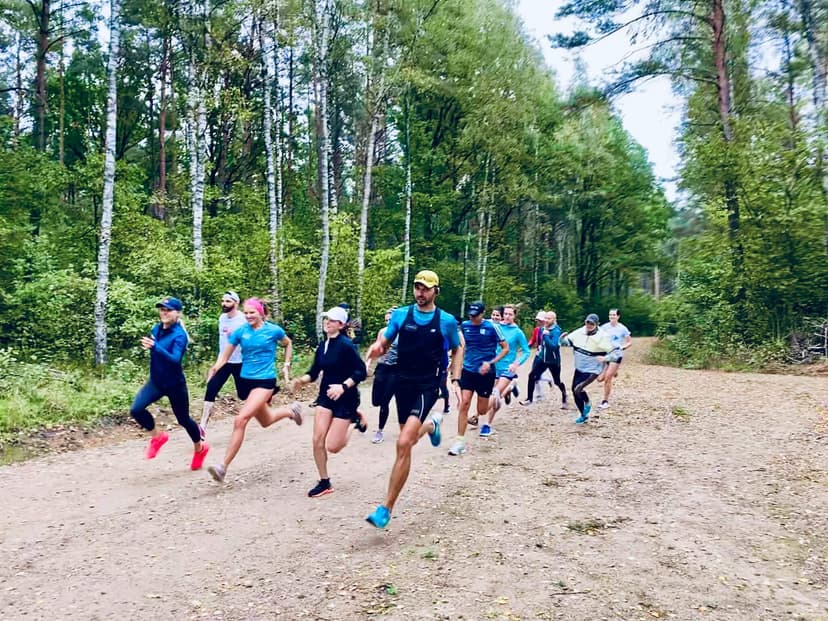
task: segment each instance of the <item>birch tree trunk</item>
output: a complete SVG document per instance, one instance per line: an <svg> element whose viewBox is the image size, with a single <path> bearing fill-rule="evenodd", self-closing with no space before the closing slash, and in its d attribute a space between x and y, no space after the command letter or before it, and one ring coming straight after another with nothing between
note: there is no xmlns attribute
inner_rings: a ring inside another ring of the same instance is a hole
<svg viewBox="0 0 828 621"><path fill-rule="evenodd" d="M169 35L165 32L163 36L162 47L162 60L160 70L159 132L159 177L156 202L153 207L154 216L161 220L166 219L166 119L167 115L166 98L166 90L169 48Z"/></svg>
<svg viewBox="0 0 828 621"><path fill-rule="evenodd" d="M358 291L356 307L356 316L362 318L362 304L364 289L364 276L370 201L372 186L372 170L374 157L375 139L378 121L376 112L372 111L368 132L365 159L365 169L361 212L360 217L360 231L358 253Z"/></svg>
<svg viewBox="0 0 828 621"><path fill-rule="evenodd" d="M111 0L110 33L108 69L107 120L105 146L104 179L98 260L98 267L95 309L95 364L100 365L106 364L107 350L107 336L106 315L109 281L109 260L114 198L117 107L117 71L119 51L119 0Z"/></svg>
<svg viewBox="0 0 828 621"><path fill-rule="evenodd" d="M193 249L194 263L197 270L202 270L204 265L204 257L202 231L204 199L204 188L206 169L206 133L207 127L205 94L206 86L206 68L199 67L193 52L190 59L189 75L190 79L188 86L190 90L188 98L191 104L191 122L193 129L191 159L191 207L193 215ZM206 19L206 4L197 0L191 0L191 15L200 20L203 26ZM202 43L206 48L207 42L203 37Z"/></svg>
<svg viewBox="0 0 828 621"><path fill-rule="evenodd" d="M490 238L490 234L492 214L490 209L486 211L485 218L485 238L483 242L483 255L481 272L480 291L480 300L484 299L486 282L488 258L488 251Z"/></svg>
<svg viewBox="0 0 828 621"><path fill-rule="evenodd" d="M412 210L412 196L413 192L412 183L411 158L410 129L410 123L408 114L406 114L406 171L405 194L405 220L404 243L404 259L401 303L404 305L408 296L409 288L408 283L411 258L411 232Z"/></svg>
<svg viewBox="0 0 828 621"><path fill-rule="evenodd" d="M468 292L468 267L469 249L471 237L471 232L470 229L467 233L464 247L463 270L463 285L459 315L461 317L465 317L466 313L465 309Z"/></svg>
<svg viewBox="0 0 828 621"><path fill-rule="evenodd" d="M205 95L201 83L196 88L196 121L195 138L196 160L196 175L194 183L194 193L192 202L193 218L193 245L195 268L202 271L204 264L204 256L202 232L206 167L206 131L207 127Z"/></svg>
<svg viewBox="0 0 828 621"><path fill-rule="evenodd" d="M324 311L326 283L330 249L330 167L329 158L330 154L328 112L328 77L327 72L330 19L330 4L328 0L318 5L314 4L316 23L316 58L317 104L319 111L320 122L318 128L319 134L318 138L319 166L320 206L322 225L321 255L316 312L316 329L318 338L322 338L322 315Z"/></svg>
<svg viewBox="0 0 828 621"><path fill-rule="evenodd" d="M278 237L280 222L280 207L281 197L276 185L276 161L273 139L273 115L272 95L274 84L275 65L273 60L274 54L275 39L272 35L270 22L266 17L262 29L267 31L266 34L260 31L260 46L263 52L264 86L264 137L266 157L267 176L267 190L269 213L270 267L271 273L271 297L274 319L279 320L281 316L279 293L278 263L279 257Z"/></svg>

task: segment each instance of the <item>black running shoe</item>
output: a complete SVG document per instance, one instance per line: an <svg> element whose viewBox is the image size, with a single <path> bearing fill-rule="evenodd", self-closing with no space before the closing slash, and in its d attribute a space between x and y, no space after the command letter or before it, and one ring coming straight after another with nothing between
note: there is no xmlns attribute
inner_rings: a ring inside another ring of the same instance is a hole
<svg viewBox="0 0 828 621"><path fill-rule="evenodd" d="M357 410L352 420L356 429L361 433L365 433L368 428L367 423L363 415Z"/></svg>
<svg viewBox="0 0 828 621"><path fill-rule="evenodd" d="M317 484L317 485L308 492L308 496L313 498L322 496L328 494L332 493L334 490L331 484L329 479L321 479Z"/></svg>

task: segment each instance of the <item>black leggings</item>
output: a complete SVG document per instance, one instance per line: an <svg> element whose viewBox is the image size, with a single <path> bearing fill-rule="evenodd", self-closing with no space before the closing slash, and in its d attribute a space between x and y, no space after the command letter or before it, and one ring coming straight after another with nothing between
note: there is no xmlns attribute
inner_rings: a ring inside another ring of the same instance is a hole
<svg viewBox="0 0 828 621"><path fill-rule="evenodd" d="M152 380L148 380L146 384L139 390L130 409L130 414L146 431L152 431L155 427L155 420L146 408L166 395L169 401L178 423L185 428L193 443L201 442L201 435L198 425L189 415L189 397L186 383L162 389L155 385Z"/></svg>
<svg viewBox="0 0 828 621"><path fill-rule="evenodd" d="M528 401L532 401L536 383L539 381L544 371L548 369L551 373L555 384L560 390L562 395L562 399L565 403L567 399L565 384L561 381L560 374L561 368L559 363L552 362L548 363L544 362L537 357L533 362L531 371L528 379L527 394Z"/></svg>
<svg viewBox="0 0 828 621"><path fill-rule="evenodd" d="M379 407L379 429L383 431L388 419L391 399L394 393L396 374L394 371L394 366L380 363L376 367L372 389L372 403L375 407Z"/></svg>
<svg viewBox="0 0 828 621"><path fill-rule="evenodd" d="M214 402L219 392L232 374L237 393L238 394L240 382L240 375L242 363L226 363L218 370L208 382L206 387L206 391L204 399L205 402Z"/></svg>
<svg viewBox="0 0 828 621"><path fill-rule="evenodd" d="M574 373L572 384L572 390L576 405L582 415L584 411L584 406L590 402L589 397L585 390L585 388L597 378L600 374L592 373L587 373L576 369Z"/></svg>

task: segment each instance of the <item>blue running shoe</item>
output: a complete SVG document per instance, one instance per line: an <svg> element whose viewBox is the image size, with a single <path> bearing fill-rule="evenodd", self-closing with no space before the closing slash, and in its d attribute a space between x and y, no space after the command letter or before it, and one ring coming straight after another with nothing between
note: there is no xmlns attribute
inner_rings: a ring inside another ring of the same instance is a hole
<svg viewBox="0 0 828 621"><path fill-rule="evenodd" d="M366 517L366 521L379 529L385 528L390 520L390 512L384 505L378 505L374 511Z"/></svg>
<svg viewBox="0 0 828 621"><path fill-rule="evenodd" d="M432 414L430 418L434 425L434 430L431 432L429 432L429 436L432 446L437 447L441 444L441 435L440 424L442 419L442 415L436 414Z"/></svg>
<svg viewBox="0 0 828 621"><path fill-rule="evenodd" d="M588 419L591 408L591 406L588 402L584 407L583 413L575 421L575 423L580 425L585 423Z"/></svg>
<svg viewBox="0 0 828 621"><path fill-rule="evenodd" d="M489 424L486 424L482 425L479 432L479 436L482 437L489 437L491 436L493 432L491 427Z"/></svg>

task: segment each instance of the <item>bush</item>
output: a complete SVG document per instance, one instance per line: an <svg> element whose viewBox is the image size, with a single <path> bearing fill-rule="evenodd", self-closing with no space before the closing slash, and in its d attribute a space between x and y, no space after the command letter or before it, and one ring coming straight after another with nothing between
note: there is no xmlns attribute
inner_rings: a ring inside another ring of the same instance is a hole
<svg viewBox="0 0 828 621"><path fill-rule="evenodd" d="M50 365L22 361L15 349L5 348L0 350L0 434L67 423L87 423L116 411L122 411L128 408L137 389L145 379L146 369L128 360L120 359L114 361L105 373L101 374L88 369L76 368L65 369Z"/></svg>

